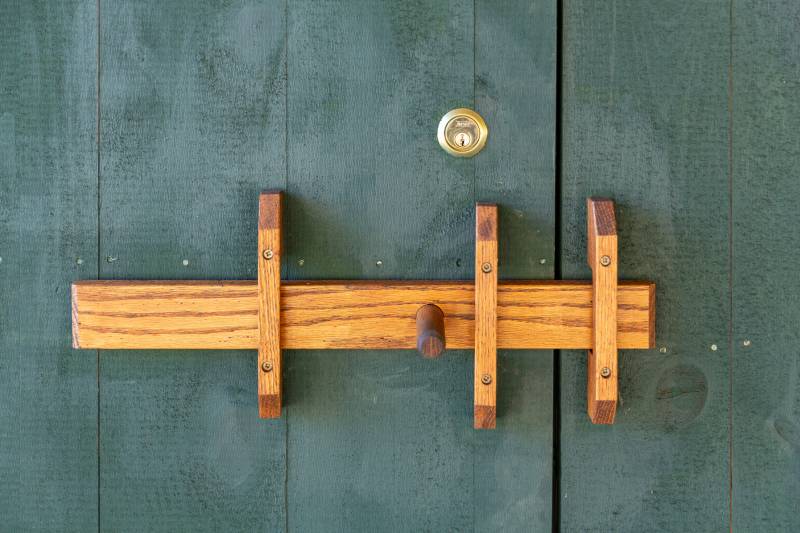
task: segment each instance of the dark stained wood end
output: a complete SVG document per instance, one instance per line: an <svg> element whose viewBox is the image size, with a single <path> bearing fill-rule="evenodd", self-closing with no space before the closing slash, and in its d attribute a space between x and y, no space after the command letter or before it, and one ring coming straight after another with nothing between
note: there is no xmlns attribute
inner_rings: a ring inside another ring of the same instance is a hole
<svg viewBox="0 0 800 533"><path fill-rule="evenodd" d="M590 406L590 410L589 415L590 419L593 424L613 424L616 411L616 401L608 400L599 400L594 402L593 406Z"/></svg>
<svg viewBox="0 0 800 533"><path fill-rule="evenodd" d="M588 216L590 220L590 234L594 233L599 236L602 235L617 235L617 230L614 201L606 198L598 198L592 197L587 199L587 204Z"/></svg>
<svg viewBox="0 0 800 533"><path fill-rule="evenodd" d="M498 226L497 221L497 205L491 204L478 203L476 206L476 238L480 241L497 241Z"/></svg>
<svg viewBox="0 0 800 533"><path fill-rule="evenodd" d="M496 429L496 407L494 406L474 405L474 429Z"/></svg>
<svg viewBox="0 0 800 533"><path fill-rule="evenodd" d="M271 395L259 396L259 414L260 418L268 419L271 418L280 418L281 414L281 400L280 395Z"/></svg>
<svg viewBox="0 0 800 533"><path fill-rule="evenodd" d="M282 191L264 191L259 196L259 229L280 229L281 225L282 211Z"/></svg>

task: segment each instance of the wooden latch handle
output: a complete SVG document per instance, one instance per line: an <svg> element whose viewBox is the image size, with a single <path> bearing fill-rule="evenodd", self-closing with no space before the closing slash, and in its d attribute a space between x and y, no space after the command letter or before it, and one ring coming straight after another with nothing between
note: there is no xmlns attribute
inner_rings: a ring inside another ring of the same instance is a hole
<svg viewBox="0 0 800 533"><path fill-rule="evenodd" d="M598 198L588 198L587 204L588 250L588 261L592 271L592 327L593 335L592 348L588 353L587 388L587 407L590 420L596 424L612 424L615 417L618 395L617 314L618 252L617 229L613 200Z"/></svg>
<svg viewBox="0 0 800 533"><path fill-rule="evenodd" d="M444 313L437 305L431 304L426 304L419 308L416 315L417 349L423 357L430 358L435 358L439 356L444 352L446 345L444 323Z"/></svg>

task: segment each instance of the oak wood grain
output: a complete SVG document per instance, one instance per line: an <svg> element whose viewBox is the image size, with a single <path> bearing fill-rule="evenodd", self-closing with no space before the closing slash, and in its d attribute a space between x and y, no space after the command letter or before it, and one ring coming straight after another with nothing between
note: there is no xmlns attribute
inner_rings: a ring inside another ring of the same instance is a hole
<svg viewBox="0 0 800 533"><path fill-rule="evenodd" d="M592 307L593 343L588 355L587 386L587 408L590 420L596 424L613 424L616 411L618 393L617 360L617 234L613 200L588 197L587 206L588 261L592 270L593 288Z"/></svg>
<svg viewBox="0 0 800 533"><path fill-rule="evenodd" d="M261 418L279 418L281 413L281 355L280 326L281 244L282 194L277 191L261 193L259 197L258 236L258 325L259 334L258 353L258 376L259 414Z"/></svg>
<svg viewBox="0 0 800 533"><path fill-rule="evenodd" d="M474 363L474 428L479 429L492 429L496 427L497 396L497 279L498 237L498 210L496 205L484 204L476 204L475 276Z"/></svg>
<svg viewBox="0 0 800 533"><path fill-rule="evenodd" d="M90 281L72 283L73 344L80 348L113 349L256 349L258 345L258 294L256 281ZM284 281L281 286L281 344L283 349L414 349L416 342L415 312L422 304L433 303L443 309L449 349L470 349L474 347L474 284L468 281ZM509 349L588 349L592 347L592 285L587 281L499 281L497 298L497 347ZM654 319L651 309L655 287L651 282L619 282L617 340L619 348L650 348Z"/></svg>

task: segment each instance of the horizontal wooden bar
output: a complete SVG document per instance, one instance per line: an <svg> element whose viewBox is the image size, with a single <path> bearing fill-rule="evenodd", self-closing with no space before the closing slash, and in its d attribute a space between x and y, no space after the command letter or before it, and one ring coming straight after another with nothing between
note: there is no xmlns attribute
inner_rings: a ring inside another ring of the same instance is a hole
<svg viewBox="0 0 800 533"><path fill-rule="evenodd" d="M259 337L258 322L258 292L256 281L93 281L78 281L72 285L73 347L90 349L257 349ZM281 347L285 349L414 349L416 345L416 312L421 305L433 303L444 311L448 349L468 349L474 346L474 283L469 281L286 281L281 284ZM500 281L497 294L497 347L507 349L588 349L592 347L592 287L589 281ZM647 282L620 282L618 293L618 344L620 349L651 348L654 343L654 284Z"/></svg>

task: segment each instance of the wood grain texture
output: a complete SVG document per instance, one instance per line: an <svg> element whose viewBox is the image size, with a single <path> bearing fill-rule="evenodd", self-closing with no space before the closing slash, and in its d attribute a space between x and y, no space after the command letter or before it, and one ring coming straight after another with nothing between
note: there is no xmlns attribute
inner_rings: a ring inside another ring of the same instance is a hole
<svg viewBox="0 0 800 533"><path fill-rule="evenodd" d="M119 349L254 349L258 348L258 287L254 281L82 281L73 284L74 343L81 348ZM473 283L460 281L288 281L281 284L280 336L283 349L413 349L416 345L416 310L431 301L444 311L449 346L454 349L472 349L475 345L475 291ZM509 349L551 349L561 347L586 350L592 347L592 284L580 281L504 281L497 285L497 347ZM618 345L625 348L649 348L654 286L647 282L620 282L618 294Z"/></svg>
<svg viewBox="0 0 800 533"><path fill-rule="evenodd" d="M282 403L281 398L282 368L280 322L281 274L282 196L281 192L264 192L259 195L258 233L257 259L258 263L258 368L259 414L261 418L280 418Z"/></svg>
<svg viewBox="0 0 800 533"><path fill-rule="evenodd" d="M613 200L606 199L589 198L586 205L587 213L587 249L588 263L592 271L592 346L588 354L587 379L587 410L590 420L595 424L612 424L616 413L618 396L617 331L617 312L618 260L617 231Z"/></svg>
<svg viewBox="0 0 800 533"><path fill-rule="evenodd" d="M800 515L796 510L800 491L800 337L800 279L797 268L800 218L798 212L800 152L797 135L800 128L799 74L800 62L800 3L788 0L764 2L734 0L732 41L733 253L732 421L732 517L733 531L799 531Z"/></svg>
<svg viewBox="0 0 800 533"><path fill-rule="evenodd" d="M272 0L103 2L100 7L102 33L100 60L100 205L101 277L131 279L256 279L257 199L260 190L285 187L285 2ZM285 420L257 420L257 337L253 337L252 351L100 353L100 528L105 531L238 531L277 530L285 526ZM252 310L256 336L257 300L253 300Z"/></svg>
<svg viewBox="0 0 800 533"><path fill-rule="evenodd" d="M497 320L498 240L498 210L496 205L484 204L477 204L475 213L476 229L475 251L474 318L474 400L474 419L473 424L476 429L492 429L496 427L497 405Z"/></svg>
<svg viewBox="0 0 800 533"><path fill-rule="evenodd" d="M634 0L600 3L589 0L566 0L563 5L562 179L561 188L561 277L568 279L587 276L585 229L585 197L596 195L615 199L619 236L619 277L653 280L657 287L656 351L619 353L619 405L613 427L592 426L585 415L586 361L579 354L568 350L561 354L560 523L561 531L727 531L729 527L729 353L730 301L729 276L728 73L730 33L730 2L723 0L700 2Z"/></svg>
<svg viewBox="0 0 800 533"><path fill-rule="evenodd" d="M97 219L96 80L97 24L95 2L68 0L61 2L11 0L0 3L0 303L0 499L0 529L7 531L91 531L97 529L97 464L96 441L97 404L96 353L74 353L68 345L69 320L65 312L71 280L97 277Z"/></svg>

